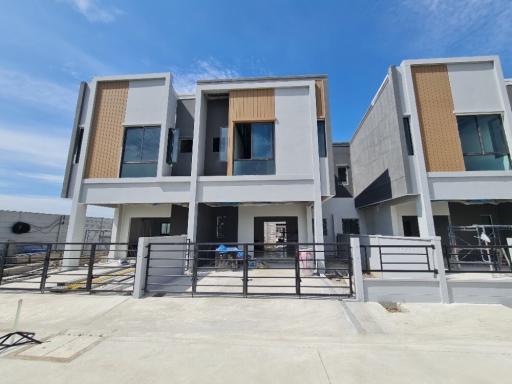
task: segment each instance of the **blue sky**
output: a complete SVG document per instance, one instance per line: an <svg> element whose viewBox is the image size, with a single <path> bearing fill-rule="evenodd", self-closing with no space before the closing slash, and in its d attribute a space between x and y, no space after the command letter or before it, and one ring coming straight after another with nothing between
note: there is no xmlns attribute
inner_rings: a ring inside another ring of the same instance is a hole
<svg viewBox="0 0 512 384"><path fill-rule="evenodd" d="M512 33L512 0L425 0L343 1L260 0L251 2L238 0L184 1L18 0L2 2L0 16L0 208L67 213L70 202L58 198L60 191L79 82L95 75L172 71L178 91L191 92L197 79L223 77L327 73L330 81L330 101L335 140L349 140L390 65L411 58L496 54L501 56L505 76L512 76L512 51L509 46ZM94 215L105 211L95 210Z"/></svg>

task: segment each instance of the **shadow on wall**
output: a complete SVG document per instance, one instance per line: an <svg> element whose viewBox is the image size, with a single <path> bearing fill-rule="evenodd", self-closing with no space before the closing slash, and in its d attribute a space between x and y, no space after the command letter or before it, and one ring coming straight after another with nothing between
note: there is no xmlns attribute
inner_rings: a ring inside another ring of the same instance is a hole
<svg viewBox="0 0 512 384"><path fill-rule="evenodd" d="M355 199L355 207L358 208L366 206L370 204L386 200L392 198L392 194L391 182L388 169L384 172L373 182L358 195Z"/></svg>

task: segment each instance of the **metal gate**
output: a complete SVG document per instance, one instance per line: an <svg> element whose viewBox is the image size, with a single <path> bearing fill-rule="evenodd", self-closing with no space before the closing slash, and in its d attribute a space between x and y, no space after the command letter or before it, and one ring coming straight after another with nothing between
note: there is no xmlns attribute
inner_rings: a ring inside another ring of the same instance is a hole
<svg viewBox="0 0 512 384"><path fill-rule="evenodd" d="M350 245L346 243L212 243L160 243L149 245L146 258L145 292L150 295L185 294L194 296L201 295L238 295L243 297L277 295L350 297L354 294Z"/></svg>

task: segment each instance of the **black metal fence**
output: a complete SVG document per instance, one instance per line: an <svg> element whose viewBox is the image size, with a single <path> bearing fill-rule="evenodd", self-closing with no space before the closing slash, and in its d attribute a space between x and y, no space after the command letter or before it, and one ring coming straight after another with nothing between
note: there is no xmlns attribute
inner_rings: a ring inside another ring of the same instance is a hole
<svg viewBox="0 0 512 384"><path fill-rule="evenodd" d="M352 258L349 244L343 243L210 243L153 243L148 246L146 260L145 293L154 295L175 294L206 295L263 295L334 296L345 297L354 295Z"/></svg>
<svg viewBox="0 0 512 384"><path fill-rule="evenodd" d="M136 266L136 246L125 243L30 243L10 242L0 244L0 291L26 291L55 292L87 292L91 293L108 292L132 293Z"/></svg>
<svg viewBox="0 0 512 384"><path fill-rule="evenodd" d="M372 273L431 273L435 275L438 271L434 262L434 252L435 248L433 244L422 245L394 244L388 244L384 245L361 245L362 272L367 274Z"/></svg>
<svg viewBox="0 0 512 384"><path fill-rule="evenodd" d="M458 246L446 245L443 250L446 273L512 273L512 268L511 255L512 247L507 245L487 245L485 246L471 245Z"/></svg>

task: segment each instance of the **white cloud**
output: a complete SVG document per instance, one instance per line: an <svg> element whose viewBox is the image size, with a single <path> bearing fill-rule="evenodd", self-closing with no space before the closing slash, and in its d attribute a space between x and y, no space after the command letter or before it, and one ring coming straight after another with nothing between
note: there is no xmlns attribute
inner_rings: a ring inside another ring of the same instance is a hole
<svg viewBox="0 0 512 384"><path fill-rule="evenodd" d="M50 183L57 183L59 184L63 182L63 176L61 175L50 174L44 173L40 173L20 172L16 172L16 175L20 176L37 180L39 180Z"/></svg>
<svg viewBox="0 0 512 384"><path fill-rule="evenodd" d="M397 8L392 10L402 16L401 24L406 25L411 23L415 24L416 33L409 32L408 37L417 49L422 49L435 54L452 54L453 51L464 50L471 53L478 52L485 54L492 53L509 52L510 38L512 34L512 2L508 0L452 0L448 1L436 0L402 0Z"/></svg>
<svg viewBox="0 0 512 384"><path fill-rule="evenodd" d="M71 203L71 199L65 199L49 196L27 195L14 195L0 194L0 209L18 211L46 213L61 214L70 214ZM113 209L104 207L92 206L88 206L87 215L89 216L104 217L113 217Z"/></svg>
<svg viewBox="0 0 512 384"><path fill-rule="evenodd" d="M214 79L233 78L240 77L238 71L224 67L220 63L215 60L199 60L194 64L193 68L184 69L174 68L172 70L174 76L173 79L173 83L174 87L178 93L184 94L195 93L196 82L199 80Z"/></svg>
<svg viewBox="0 0 512 384"><path fill-rule="evenodd" d="M22 128L5 128L0 125L0 159L2 162L13 161L57 168L64 168L67 157L67 152L69 143L67 137L48 134L49 133L36 133L27 131Z"/></svg>
<svg viewBox="0 0 512 384"><path fill-rule="evenodd" d="M0 97L8 101L17 101L30 104L38 107L47 109L50 108L68 112L74 110L77 91L76 89L71 89L50 81L33 77L25 73L7 69L0 67Z"/></svg>
<svg viewBox="0 0 512 384"><path fill-rule="evenodd" d="M113 7L108 7L102 4L96 0L64 0L72 6L76 10L84 16L88 21L92 22L109 23L115 21L117 17L124 13L120 9Z"/></svg>

